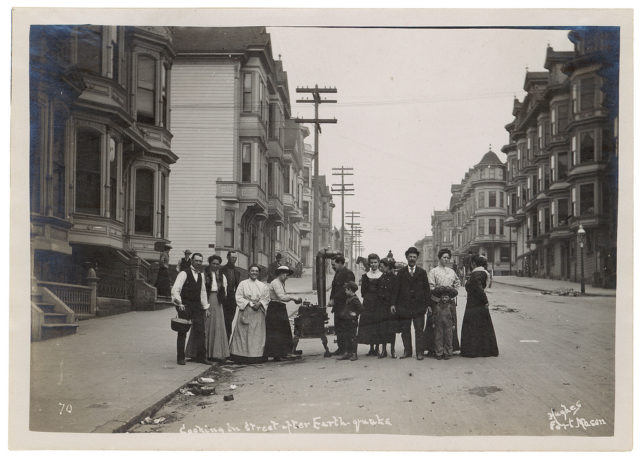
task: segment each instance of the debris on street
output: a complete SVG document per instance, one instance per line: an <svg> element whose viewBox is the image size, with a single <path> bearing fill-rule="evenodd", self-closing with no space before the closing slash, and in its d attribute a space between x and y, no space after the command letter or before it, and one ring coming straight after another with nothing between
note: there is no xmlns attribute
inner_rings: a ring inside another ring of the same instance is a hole
<svg viewBox="0 0 640 458"><path fill-rule="evenodd" d="M576 291L572 288L558 288L560 289L552 290L547 290L541 291L541 294L546 295L568 296L575 297L579 296L582 294L580 292Z"/></svg>

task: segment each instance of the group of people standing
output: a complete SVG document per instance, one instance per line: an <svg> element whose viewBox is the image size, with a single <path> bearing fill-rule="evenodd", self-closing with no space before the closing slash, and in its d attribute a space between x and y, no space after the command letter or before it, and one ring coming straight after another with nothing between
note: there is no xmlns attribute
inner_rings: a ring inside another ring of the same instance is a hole
<svg viewBox="0 0 640 458"><path fill-rule="evenodd" d="M233 251L227 252L227 263L223 266L221 256L213 255L208 258L208 265L202 273L203 255L198 253L187 252L179 265L180 270L171 289L171 296L179 317L191 320L191 328L185 349L186 332L179 332L177 339L177 363L184 366L186 358L205 364L230 358L240 363L260 362L271 356L276 360L293 356L293 339L286 304L289 300L300 304L303 299L291 297L285 290L285 283L288 276L294 274L293 270L286 266L280 266L275 269L275 277L269 284L259 281L260 267L252 264L248 270L249 278L241 281L240 272L236 267L237 253Z"/></svg>
<svg viewBox="0 0 640 458"><path fill-rule="evenodd" d="M329 304L333 309L338 348L334 354L344 359L357 360L357 344L369 345L368 356L388 357L387 344L390 348L390 356L395 358L395 342L397 333L401 334L404 350L402 358L413 357L411 326L414 330L416 358L422 361L425 352L436 359L449 359L456 350L465 357L498 356L498 349L495 334L488 307L488 301L485 291L489 277L486 258L475 254L471 260L473 269L465 286L467 293L467 304L462 326L461 343L458 339L456 305L457 290L461 285L457 274L448 265L451 260L451 251L445 248L438 253L439 265L428 272L416 265L420 254L416 247L410 247L405 253L407 265L394 274L394 260L388 257L382 259L374 253L368 256L369 269L360 280L362 304L355 304L351 292L356 287L354 274L346 267L344 258L340 255L331 261L335 274L332 284Z"/></svg>

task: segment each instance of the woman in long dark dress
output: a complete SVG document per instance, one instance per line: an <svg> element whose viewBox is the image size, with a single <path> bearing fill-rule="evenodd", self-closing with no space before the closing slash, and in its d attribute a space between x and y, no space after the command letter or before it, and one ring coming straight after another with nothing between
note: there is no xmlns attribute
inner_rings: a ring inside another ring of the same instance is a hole
<svg viewBox="0 0 640 458"><path fill-rule="evenodd" d="M274 361L279 361L284 358L287 358L293 350L293 339L286 306L286 302L293 301L298 304L302 303L302 298L295 298L288 295L285 289L285 283L288 276L293 274L293 270L286 266L279 266L274 273L278 276L269 284L270 301L267 310L265 322L266 326L266 335L264 355L266 358L272 357Z"/></svg>
<svg viewBox="0 0 640 458"><path fill-rule="evenodd" d="M499 353L495 334L488 306L488 299L484 291L489 279L489 274L486 270L487 264L486 258L475 254L471 261L472 271L465 285L467 293L467 302L461 330L461 356L468 357L479 357L498 356Z"/></svg>
<svg viewBox="0 0 640 458"><path fill-rule="evenodd" d="M378 357L383 358L387 356L387 343L391 344L390 345L391 358L395 358L395 344L396 334L401 332L400 326L397 314L392 313L391 308L394 304L395 299L394 295L397 281L395 274L393 272L393 261L387 258L383 258L380 262L380 270L383 274L380 280L379 294L380 300L382 306L380 328L380 335L383 339L381 343L382 345L382 351Z"/></svg>
<svg viewBox="0 0 640 458"><path fill-rule="evenodd" d="M370 270L363 275L361 281L361 292L363 300L363 311L360 316L357 338L357 344L370 344L370 349L366 356L379 355L379 344L384 341L384 336L380 336L380 322L383 321L384 305L381 300L379 290L382 273L379 269L379 256L376 254L371 254L367 257Z"/></svg>

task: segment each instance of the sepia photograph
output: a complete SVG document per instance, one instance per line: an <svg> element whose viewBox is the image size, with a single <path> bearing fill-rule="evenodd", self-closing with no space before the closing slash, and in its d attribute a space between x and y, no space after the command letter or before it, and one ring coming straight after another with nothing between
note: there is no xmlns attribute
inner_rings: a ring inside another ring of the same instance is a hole
<svg viewBox="0 0 640 458"><path fill-rule="evenodd" d="M275 450L549 450L624 451L632 448L633 9L500 10L376 9L105 9L15 8L12 15L10 355L10 449Z"/></svg>

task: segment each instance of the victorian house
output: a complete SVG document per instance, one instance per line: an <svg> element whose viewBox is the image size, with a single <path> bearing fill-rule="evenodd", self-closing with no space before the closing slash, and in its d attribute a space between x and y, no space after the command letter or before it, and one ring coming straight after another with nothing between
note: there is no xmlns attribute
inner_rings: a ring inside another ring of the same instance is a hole
<svg viewBox="0 0 640 458"><path fill-rule="evenodd" d="M511 269L511 252L512 236L508 227L505 227L506 212L505 175L505 165L492 150L482 156L482 160L468 171L460 184L452 185L449 211L452 216L452 234L451 238L453 259L461 269L470 253L483 255L487 257L489 267L495 275L508 275Z"/></svg>
<svg viewBox="0 0 640 458"><path fill-rule="evenodd" d="M69 26L31 26L30 38L30 186L33 337L40 338L65 332L65 324L71 324L76 318L152 305L156 300L149 263L157 258L159 249L167 242L168 216L168 186L170 167L178 158L172 151L168 103L170 87L170 71L174 56L171 32L164 27Z"/></svg>
<svg viewBox="0 0 640 458"><path fill-rule="evenodd" d="M524 275L579 281L581 268L577 231L582 226L586 232L584 247L584 267L586 282L607 287L615 287L617 199L617 75L619 40L616 30L586 28L569 32L569 38L575 45L572 52L557 52L548 47L544 66L547 72L526 72L524 88L527 93L522 101L515 100L513 111L514 120L506 126L510 142L501 149L507 154L508 219L504 223L516 230L516 262L518 272Z"/></svg>
<svg viewBox="0 0 640 458"><path fill-rule="evenodd" d="M171 173L171 211L169 228L174 250L171 263L177 263L184 250L203 253L205 257L215 252L224 258L231 249L238 253L238 267L245 270L251 263L267 267L277 252L283 252L291 262L298 262L302 253L301 236L305 231L297 225L305 219L304 196L304 137L308 131L290 120L290 103L287 76L281 61L273 59L270 36L264 27L210 28L190 27L173 27L176 58L173 68L172 91L171 99L173 146L180 159Z"/></svg>

